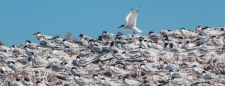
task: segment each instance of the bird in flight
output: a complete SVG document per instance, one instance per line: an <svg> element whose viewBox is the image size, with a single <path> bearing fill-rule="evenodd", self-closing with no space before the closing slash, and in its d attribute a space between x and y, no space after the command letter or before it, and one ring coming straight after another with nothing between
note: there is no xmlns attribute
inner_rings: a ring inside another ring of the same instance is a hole
<svg viewBox="0 0 225 86"><path fill-rule="evenodd" d="M132 30L134 35L136 31L137 32L142 33L142 31L136 27L136 22L139 10L140 4L132 14L132 10L131 8L128 14L125 19L126 25L122 25L119 27L117 28L121 28L127 30Z"/></svg>

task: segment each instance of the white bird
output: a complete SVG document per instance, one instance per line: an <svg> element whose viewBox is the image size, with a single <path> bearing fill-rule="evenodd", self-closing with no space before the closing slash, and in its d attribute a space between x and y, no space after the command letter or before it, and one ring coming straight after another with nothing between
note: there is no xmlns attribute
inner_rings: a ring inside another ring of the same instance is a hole
<svg viewBox="0 0 225 86"><path fill-rule="evenodd" d="M54 38L54 37L46 35L42 35L41 32L37 32L31 35L35 35L37 40L38 39L40 38L38 37L42 37L40 36L44 37L45 40L50 40Z"/></svg>
<svg viewBox="0 0 225 86"><path fill-rule="evenodd" d="M118 53L118 51L114 51L112 55L115 59L120 60L128 60L133 59L125 54L127 53L123 54L125 53Z"/></svg>
<svg viewBox="0 0 225 86"><path fill-rule="evenodd" d="M82 77L78 76L80 75L75 75L74 78L74 80L77 84L82 85L90 85L93 80L91 79L86 78Z"/></svg>
<svg viewBox="0 0 225 86"><path fill-rule="evenodd" d="M162 36L173 36L173 32L170 30L161 30L160 33Z"/></svg>
<svg viewBox="0 0 225 86"><path fill-rule="evenodd" d="M203 69L199 68L195 65L193 65L192 68L192 73L196 75L198 77L200 77L202 73L202 71L205 71Z"/></svg>
<svg viewBox="0 0 225 86"><path fill-rule="evenodd" d="M8 84L8 86L24 86L21 81L9 81Z"/></svg>
<svg viewBox="0 0 225 86"><path fill-rule="evenodd" d="M188 51L191 50L195 50L197 48L193 46L195 45L193 44L188 41L186 41L186 43L181 47Z"/></svg>
<svg viewBox="0 0 225 86"><path fill-rule="evenodd" d="M169 74L172 80L172 78L184 78L188 76L189 74L190 76L190 74L178 72L173 71L175 70L171 70L170 69Z"/></svg>
<svg viewBox="0 0 225 86"><path fill-rule="evenodd" d="M9 47L5 46L0 43L0 51L4 51L5 50L9 51L11 49Z"/></svg>
<svg viewBox="0 0 225 86"><path fill-rule="evenodd" d="M212 38L212 43L213 41L214 45L218 46L222 46L224 44L223 41L224 40L218 39L214 36L210 37Z"/></svg>
<svg viewBox="0 0 225 86"><path fill-rule="evenodd" d="M44 81L37 81L36 84L36 86L48 86L42 82Z"/></svg>
<svg viewBox="0 0 225 86"><path fill-rule="evenodd" d="M118 28L122 28L126 30L132 30L134 35L136 31L140 33L142 33L142 31L136 27L136 22L139 10L140 4L138 7L134 12L135 13L130 12L132 11L132 9L130 10L126 18L125 19L125 20L127 24L126 25L122 25Z"/></svg>
<svg viewBox="0 0 225 86"><path fill-rule="evenodd" d="M74 44L70 42L65 39L63 39L62 42L64 46L67 46L75 48L79 47L79 45L75 44Z"/></svg>
<svg viewBox="0 0 225 86"><path fill-rule="evenodd" d="M161 54L159 53L153 52L153 50L149 49L145 49L145 48L141 46L139 47L140 55L147 58L150 57L152 57L154 61L156 59L157 55Z"/></svg>
<svg viewBox="0 0 225 86"><path fill-rule="evenodd" d="M50 64L52 70L58 72L64 72L65 69L63 65L62 66L59 62L55 62Z"/></svg>
<svg viewBox="0 0 225 86"><path fill-rule="evenodd" d="M26 66L21 65L16 63L12 61L9 61L7 64L10 69L11 67L11 69L16 71L24 69Z"/></svg>
<svg viewBox="0 0 225 86"><path fill-rule="evenodd" d="M115 83L111 81L104 79L106 78L101 78L100 81L100 85L103 86L123 86L123 85L119 83Z"/></svg>
<svg viewBox="0 0 225 86"><path fill-rule="evenodd" d="M48 61L44 59L39 56L38 56L33 53L31 53L31 58L33 66L38 67L43 67L48 65Z"/></svg>
<svg viewBox="0 0 225 86"><path fill-rule="evenodd" d="M183 36L190 39L196 38L197 34L193 32L191 32L187 30L184 29L186 28L181 28L180 31Z"/></svg>
<svg viewBox="0 0 225 86"><path fill-rule="evenodd" d="M159 39L160 41L161 35L159 34L157 34L152 31L150 31L148 35L149 38L155 42L153 43L158 43Z"/></svg>
<svg viewBox="0 0 225 86"><path fill-rule="evenodd" d="M105 31L103 31L102 34L103 39L107 40L111 40L115 38L115 34L109 33Z"/></svg>
<svg viewBox="0 0 225 86"><path fill-rule="evenodd" d="M140 82L135 80L127 79L127 76L125 76L122 81L124 84L131 86L139 86L141 83Z"/></svg>
<svg viewBox="0 0 225 86"><path fill-rule="evenodd" d="M152 43L152 41L147 41L147 44L149 48L152 48L158 50L163 50L163 46L159 45L155 43Z"/></svg>
<svg viewBox="0 0 225 86"><path fill-rule="evenodd" d="M173 43L170 43L169 47L170 45L170 50L171 52L180 53L185 51L186 50L179 48L181 47L174 47Z"/></svg>
<svg viewBox="0 0 225 86"><path fill-rule="evenodd" d="M3 51L5 52L0 52L0 58L3 58L14 57L14 54L10 52L9 52L6 50Z"/></svg>
<svg viewBox="0 0 225 86"><path fill-rule="evenodd" d="M36 48L38 44L34 43L30 43L32 42L28 40L26 40L25 45L26 46L30 48L31 49L35 49Z"/></svg>
<svg viewBox="0 0 225 86"><path fill-rule="evenodd" d="M13 44L10 51L13 53L15 54L13 55L17 55L15 56L22 54L23 52L23 50L22 49L17 47L14 45Z"/></svg>
<svg viewBox="0 0 225 86"><path fill-rule="evenodd" d="M27 77L25 77L24 80L24 85L29 86L33 86L33 83L31 79Z"/></svg>
<svg viewBox="0 0 225 86"><path fill-rule="evenodd" d="M140 44L138 44L146 49L148 49L149 48L147 44L144 40L144 37L139 37L139 40Z"/></svg>
<svg viewBox="0 0 225 86"><path fill-rule="evenodd" d="M202 30L201 26L197 26L195 29L195 32L198 34L202 32Z"/></svg>
<svg viewBox="0 0 225 86"><path fill-rule="evenodd" d="M145 64L140 64L140 68L144 73L148 74L153 75L157 74L161 72L167 72L165 71L159 71L158 69L152 68L148 66L145 66Z"/></svg>
<svg viewBox="0 0 225 86"><path fill-rule="evenodd" d="M112 55L114 51L121 52L122 52L124 51L118 48L119 47L114 46L115 42L113 40L110 44L109 50Z"/></svg>
<svg viewBox="0 0 225 86"><path fill-rule="evenodd" d="M180 68L176 65L170 64L168 62L164 62L162 65L163 69L170 70L176 70Z"/></svg>
<svg viewBox="0 0 225 86"><path fill-rule="evenodd" d="M173 78L171 81L172 86L189 86L190 82L186 80L185 80L182 78Z"/></svg>
<svg viewBox="0 0 225 86"><path fill-rule="evenodd" d="M114 66L116 65L114 64L109 66L109 70L112 74L117 75L121 75L130 74L131 72L120 69Z"/></svg>
<svg viewBox="0 0 225 86"><path fill-rule="evenodd" d="M203 71L202 72L202 78L206 79L207 80L216 79L221 78L219 76L209 72Z"/></svg>
<svg viewBox="0 0 225 86"><path fill-rule="evenodd" d="M122 44L121 42L121 47L123 50L127 50L130 51L138 48L138 46L137 46L132 43L128 44L123 42Z"/></svg>
<svg viewBox="0 0 225 86"><path fill-rule="evenodd" d="M80 39L84 39L88 41L91 39L94 39L90 37L83 34L81 34L79 35Z"/></svg>
<svg viewBox="0 0 225 86"><path fill-rule="evenodd" d="M91 57L83 57L77 56L76 60L76 64L82 66L88 65L89 64L100 59L100 57L104 55L105 54L100 54L102 55L95 55Z"/></svg>
<svg viewBox="0 0 225 86"><path fill-rule="evenodd" d="M64 52L67 53L67 54L72 56L73 55L77 55L79 51L79 48L71 48L68 46L66 46Z"/></svg>
<svg viewBox="0 0 225 86"><path fill-rule="evenodd" d="M55 36L55 43L60 44L62 43L63 38L60 38L60 36Z"/></svg>
<svg viewBox="0 0 225 86"><path fill-rule="evenodd" d="M71 69L71 73L74 75L77 75L75 74L83 76L88 75L92 75L97 73L101 71L102 70L96 70L88 69L90 70L82 69L83 68L77 69L76 67L72 67Z"/></svg>

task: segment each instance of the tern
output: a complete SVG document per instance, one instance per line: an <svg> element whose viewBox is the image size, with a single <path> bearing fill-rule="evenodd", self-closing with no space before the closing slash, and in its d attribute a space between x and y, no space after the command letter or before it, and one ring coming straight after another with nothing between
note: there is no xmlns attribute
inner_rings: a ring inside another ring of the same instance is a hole
<svg viewBox="0 0 225 86"><path fill-rule="evenodd" d="M79 75L75 75L74 78L74 80L77 84L82 85L88 85L91 86L88 84L91 84L92 80L87 78L81 77Z"/></svg>
<svg viewBox="0 0 225 86"><path fill-rule="evenodd" d="M36 36L36 39L39 39L39 37L43 36L45 40L49 40L54 39L54 37L46 35L42 35L41 32L38 32L31 34Z"/></svg>
<svg viewBox="0 0 225 86"><path fill-rule="evenodd" d="M140 5L139 5L136 10L132 13L132 9L131 8L128 14L125 19L125 20L127 24L126 25L122 25L119 27L117 28L122 28L126 30L132 30L134 35L136 31L140 33L142 33L142 31L136 27L136 22L139 10Z"/></svg>
<svg viewBox="0 0 225 86"><path fill-rule="evenodd" d="M127 79L128 76L125 76L122 81L124 84L131 86L139 86L141 83L140 82L135 80Z"/></svg>

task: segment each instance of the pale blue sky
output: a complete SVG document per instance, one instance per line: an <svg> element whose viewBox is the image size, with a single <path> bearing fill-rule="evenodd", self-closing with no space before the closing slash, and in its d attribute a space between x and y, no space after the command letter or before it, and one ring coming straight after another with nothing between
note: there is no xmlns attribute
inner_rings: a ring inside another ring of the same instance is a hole
<svg viewBox="0 0 225 86"><path fill-rule="evenodd" d="M162 29L178 29L182 27L192 30L198 25L203 27L207 26L212 27L218 27L225 26L224 22L225 20L225 0L35 0L0 0L0 40L9 46L13 45L17 45L23 43L27 40L38 43L32 33L39 31L43 34L55 36L56 35L60 35L64 37L67 32L71 32L77 39L79 34L83 33L96 39L104 30L113 33L122 32L126 34L132 34L132 32L116 28L125 23L124 19L128 12L130 8L135 9L139 4L141 5L137 21L137 27L144 31L141 35L146 35L149 31L153 31L158 32Z"/></svg>

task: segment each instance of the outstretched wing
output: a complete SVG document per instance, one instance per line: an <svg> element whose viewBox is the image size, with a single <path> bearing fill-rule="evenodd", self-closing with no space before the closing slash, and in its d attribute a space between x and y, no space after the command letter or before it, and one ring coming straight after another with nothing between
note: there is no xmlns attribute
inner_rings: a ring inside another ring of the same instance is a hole
<svg viewBox="0 0 225 86"><path fill-rule="evenodd" d="M132 14L132 10L131 8L125 19L125 22L128 23L129 19L129 18Z"/></svg>
<svg viewBox="0 0 225 86"><path fill-rule="evenodd" d="M129 18L127 24L129 26L136 27L136 23L137 17L139 10L140 4L137 9L135 11Z"/></svg>

